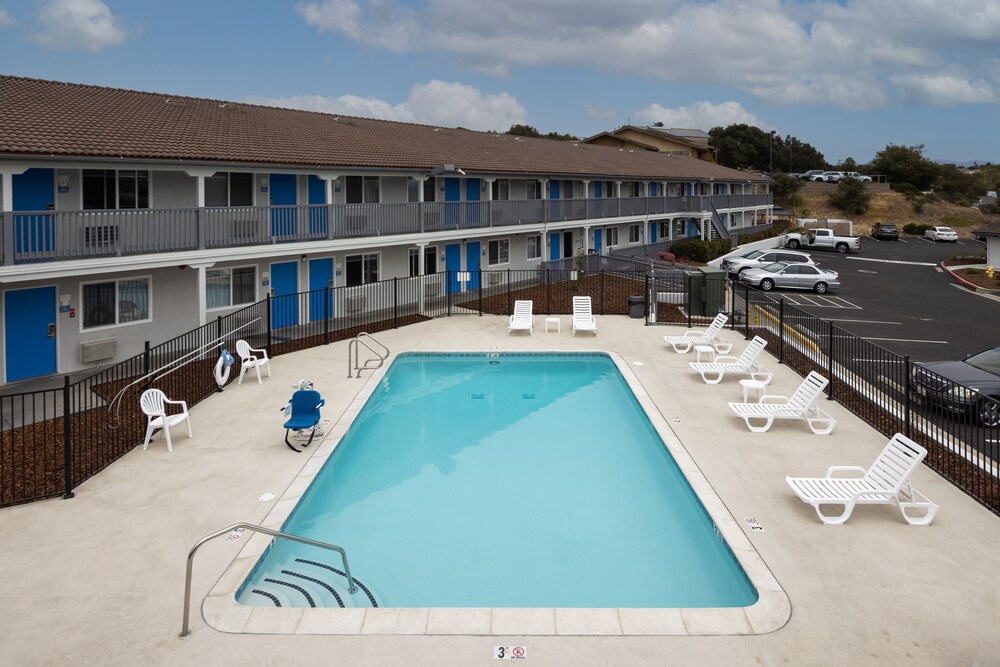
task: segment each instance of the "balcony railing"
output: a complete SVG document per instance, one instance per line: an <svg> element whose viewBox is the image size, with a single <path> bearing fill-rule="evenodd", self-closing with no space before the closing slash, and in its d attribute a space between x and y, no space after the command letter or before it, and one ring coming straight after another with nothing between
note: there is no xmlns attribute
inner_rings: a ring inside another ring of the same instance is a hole
<svg viewBox="0 0 1000 667"><path fill-rule="evenodd" d="M502 201L310 205L283 206L124 210L3 212L2 265L9 265L98 257L164 253L178 251L354 238L380 237L431 232L511 228L524 225L623 218L644 218L652 216L689 213L693 217L707 216L713 205L717 209L764 207L772 203L771 194Z"/></svg>

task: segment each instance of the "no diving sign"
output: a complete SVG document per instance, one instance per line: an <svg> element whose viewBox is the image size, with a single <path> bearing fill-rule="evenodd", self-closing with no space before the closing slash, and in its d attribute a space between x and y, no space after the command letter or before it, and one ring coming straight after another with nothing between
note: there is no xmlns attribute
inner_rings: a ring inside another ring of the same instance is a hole
<svg viewBox="0 0 1000 667"><path fill-rule="evenodd" d="M494 649L494 659L526 660L526 647L522 646L496 646Z"/></svg>

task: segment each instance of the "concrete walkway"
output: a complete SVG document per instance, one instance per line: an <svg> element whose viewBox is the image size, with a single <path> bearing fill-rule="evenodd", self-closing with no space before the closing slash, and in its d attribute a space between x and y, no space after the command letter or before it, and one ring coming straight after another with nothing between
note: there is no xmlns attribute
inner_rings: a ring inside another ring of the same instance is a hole
<svg viewBox="0 0 1000 667"><path fill-rule="evenodd" d="M9 665L161 665L362 664L495 665L494 646L522 644L531 664L584 665L690 664L695 665L1000 665L1000 567L1000 519L923 466L913 484L942 507L932 527L910 527L891 506L862 506L844 527L822 526L811 508L794 497L782 478L787 475L819 475L830 465L868 465L887 440L834 402L822 406L839 421L832 436L813 436L802 423L778 423L767 434L751 434L725 405L738 395L735 379L708 387L686 365L693 357L666 350L660 336L684 331L679 327L644 327L639 321L616 316L599 317L599 336L571 335L565 315L561 332L506 335L506 317L448 317L378 335L393 350L609 350L622 355L731 514L742 527L753 516L765 530L743 530L790 598L793 613L787 625L766 635L690 637L480 636L299 636L223 634L207 626L200 617L200 603L242 547L241 540L212 542L201 550L195 565L192 635L180 640L185 557L202 536L238 521L261 523L275 503L257 500L265 493L281 494L309 459L284 447L280 410L297 379L311 378L328 403L323 416L336 421L366 380L347 380L347 344L342 342L273 359L274 378L231 387L193 408L194 439L177 433L172 454L158 437L146 452L137 448L77 489L73 500L53 500L0 510L0 657ZM778 393L789 393L801 380L794 372L768 359ZM738 352L746 343L729 331Z"/></svg>

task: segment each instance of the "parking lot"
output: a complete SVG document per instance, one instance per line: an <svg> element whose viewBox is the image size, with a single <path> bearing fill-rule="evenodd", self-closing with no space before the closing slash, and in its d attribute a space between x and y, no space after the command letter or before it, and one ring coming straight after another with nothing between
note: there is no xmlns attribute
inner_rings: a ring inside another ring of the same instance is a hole
<svg viewBox="0 0 1000 667"><path fill-rule="evenodd" d="M862 237L862 252L843 255L831 252L815 251L809 252L819 266L839 272L842 286L836 294L818 295L806 292L784 291L772 295L784 298L786 302L896 353L909 356L915 361L958 359L986 348L1000 345L996 324L1000 319L1000 298L974 293L960 286L939 266L940 262L956 255L984 255L984 243L965 238L956 243L937 243L906 235L898 241L883 241Z"/></svg>

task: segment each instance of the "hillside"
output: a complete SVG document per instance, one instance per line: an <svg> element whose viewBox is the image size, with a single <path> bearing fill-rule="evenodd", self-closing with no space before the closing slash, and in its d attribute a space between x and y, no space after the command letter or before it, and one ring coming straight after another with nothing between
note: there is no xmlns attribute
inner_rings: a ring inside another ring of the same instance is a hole
<svg viewBox="0 0 1000 667"><path fill-rule="evenodd" d="M858 216L849 215L829 205L827 194L802 194L806 202L804 210L797 211L798 217L831 218L848 218L854 221L854 234L859 235L868 235L874 222L893 222L901 226L910 223L929 225L946 225L954 228L960 236L973 237L972 230L990 223L1000 221L1000 216L990 216L980 213L978 209L960 206L945 202L930 202L923 205L921 214L914 212L912 205L901 194L894 192L873 193L869 209L864 215Z"/></svg>

